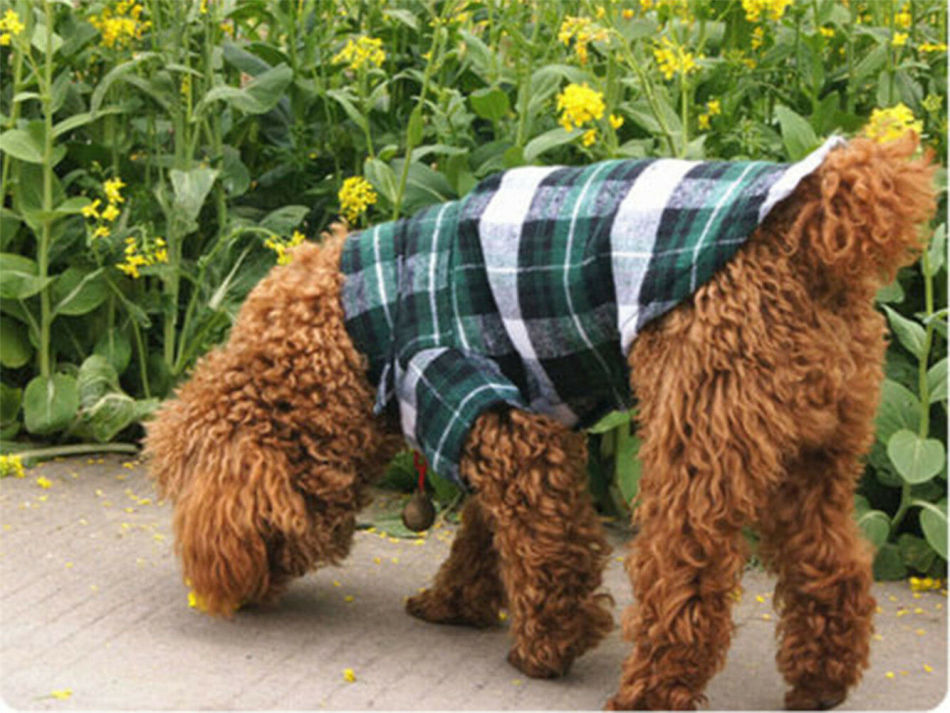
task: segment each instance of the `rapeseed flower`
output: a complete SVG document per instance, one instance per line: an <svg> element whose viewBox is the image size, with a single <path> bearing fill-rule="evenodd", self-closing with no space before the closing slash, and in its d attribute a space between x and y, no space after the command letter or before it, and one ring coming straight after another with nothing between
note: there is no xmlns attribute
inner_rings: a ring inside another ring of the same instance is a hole
<svg viewBox="0 0 950 713"><path fill-rule="evenodd" d="M623 117L615 114L611 114L608 118L609 124L614 130L619 129L623 125L624 121Z"/></svg>
<svg viewBox="0 0 950 713"><path fill-rule="evenodd" d="M875 109L872 113L868 123L863 130L864 135L880 143L891 141L901 138L907 131L913 131L918 134L922 133L923 127L922 121L916 119L910 109L902 102L892 107L885 109Z"/></svg>
<svg viewBox="0 0 950 713"><path fill-rule="evenodd" d="M595 25L590 18L582 17L566 16L560 28L558 35L558 40L568 47L573 39L576 56L581 64L586 64L588 59L587 45L592 41L605 41L608 37L607 30Z"/></svg>
<svg viewBox="0 0 950 713"><path fill-rule="evenodd" d="M746 19L750 22L759 22L765 16L775 21L780 20L788 6L792 4L792 0L741 0L741 4L746 14Z"/></svg>
<svg viewBox="0 0 950 713"><path fill-rule="evenodd" d="M899 47L906 45L909 35L905 32L895 32L891 40L892 46Z"/></svg>
<svg viewBox="0 0 950 713"><path fill-rule="evenodd" d="M101 203L101 199L97 199L85 206L81 210L81 212L84 217L98 219L100 216L98 208Z"/></svg>
<svg viewBox="0 0 950 713"><path fill-rule="evenodd" d="M25 478L25 471L21 457L17 455L0 455L0 478L12 475L18 478Z"/></svg>
<svg viewBox="0 0 950 713"><path fill-rule="evenodd" d="M658 67L666 80L670 80L677 72L685 75L698 69L694 55L675 43L669 37L664 37L659 45L655 47L653 51Z"/></svg>
<svg viewBox="0 0 950 713"><path fill-rule="evenodd" d="M304 242L305 238L304 234L296 230L294 230L290 238L287 239L277 236L269 238L265 241L265 246L277 253L277 263L281 265L289 264L292 260L290 250Z"/></svg>
<svg viewBox="0 0 950 713"><path fill-rule="evenodd" d="M103 183L103 188L110 203L119 203L124 202L124 198L121 195L120 190L127 185L118 177L107 180Z"/></svg>
<svg viewBox="0 0 950 713"><path fill-rule="evenodd" d="M126 239L126 246L124 252L124 261L115 265L119 270L134 279L141 277L140 268L168 262L167 244L160 236L152 239L143 239L140 244L134 237L130 237Z"/></svg>
<svg viewBox="0 0 950 713"><path fill-rule="evenodd" d="M905 29L909 28L912 22L912 15L905 9L898 12L894 15L894 25Z"/></svg>
<svg viewBox="0 0 950 713"><path fill-rule="evenodd" d="M338 194L342 214L350 223L354 223L370 206L377 203L378 197L372 186L365 178L358 176L346 178Z"/></svg>
<svg viewBox="0 0 950 713"><path fill-rule="evenodd" d="M18 35L23 32L25 26L21 21L19 16L13 9L8 9L0 20L0 46L6 46L10 44L13 37Z"/></svg>
<svg viewBox="0 0 950 713"><path fill-rule="evenodd" d="M588 147L592 145L596 142L597 136L597 131L594 127L584 132L581 139L583 146Z"/></svg>
<svg viewBox="0 0 950 713"><path fill-rule="evenodd" d="M382 47L382 39L361 35L354 39L350 38L340 52L332 58L332 63L347 63L351 70L356 71L367 64L379 67L385 60L386 55Z"/></svg>
<svg viewBox="0 0 950 713"><path fill-rule="evenodd" d="M920 44L918 48L921 52L946 52L948 48L947 44L942 42L938 43L932 43L926 42Z"/></svg>
<svg viewBox="0 0 950 713"><path fill-rule="evenodd" d="M602 93L591 88L585 83L581 84L571 83L557 97L557 110L562 113L559 119L559 123L566 131L570 131L574 128L580 128L588 122L601 119L605 111L605 105Z"/></svg>
<svg viewBox="0 0 950 713"><path fill-rule="evenodd" d="M131 45L134 40L141 39L143 35L151 26L151 21L141 21L141 15L144 10L143 6L132 0L121 0L113 8L105 7L99 15L89 16L88 21L102 34L102 45L109 48L123 48Z"/></svg>

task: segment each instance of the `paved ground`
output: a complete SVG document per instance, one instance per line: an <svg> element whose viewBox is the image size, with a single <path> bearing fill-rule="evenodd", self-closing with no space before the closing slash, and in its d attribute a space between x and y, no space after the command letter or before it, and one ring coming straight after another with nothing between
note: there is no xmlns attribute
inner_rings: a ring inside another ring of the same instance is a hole
<svg viewBox="0 0 950 713"><path fill-rule="evenodd" d="M503 624L488 632L424 624L402 613L403 598L427 582L448 550L451 528L438 529L418 544L362 530L346 566L317 572L296 583L276 608L244 610L232 621L214 620L189 607L172 552L169 507L158 504L140 466L111 457L50 462L29 471L24 479L5 478L0 485L0 693L6 705L20 709L598 709L612 691L626 647L616 630L600 648L578 660L568 678L556 681L529 680L506 663L507 634ZM914 596L905 582L875 585L880 608L870 670L844 707L852 709L927 709L939 705L947 690L947 599L937 591ZM783 686L774 667L773 617L768 576L750 570L744 579L745 593L735 612L738 628L727 666L707 690L712 709L775 709L781 707ZM614 559L606 577L619 609L630 601L619 562ZM344 669L352 669L356 681L345 681Z"/></svg>

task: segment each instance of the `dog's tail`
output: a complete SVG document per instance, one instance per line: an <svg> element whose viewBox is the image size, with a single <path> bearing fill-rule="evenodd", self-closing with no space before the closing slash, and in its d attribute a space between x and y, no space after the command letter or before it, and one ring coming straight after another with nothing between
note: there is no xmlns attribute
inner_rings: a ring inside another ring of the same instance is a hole
<svg viewBox="0 0 950 713"><path fill-rule="evenodd" d="M898 269L914 261L928 241L922 225L934 215L936 205L933 178L936 167L930 151L917 155L918 139L911 131L899 140L881 143L865 138L854 139L845 147L831 152L817 171L802 182L790 204L792 225L784 235L787 246L812 274L823 274L832 281L875 288L893 280Z"/></svg>

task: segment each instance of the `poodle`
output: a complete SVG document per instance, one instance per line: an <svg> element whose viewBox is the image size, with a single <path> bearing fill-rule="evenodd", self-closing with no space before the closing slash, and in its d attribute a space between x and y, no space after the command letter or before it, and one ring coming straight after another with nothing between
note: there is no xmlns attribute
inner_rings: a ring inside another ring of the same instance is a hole
<svg viewBox="0 0 950 713"><path fill-rule="evenodd" d="M724 662L733 626L731 612L747 553L742 527L754 525L761 537L759 555L777 576L778 666L789 687L784 703L793 709L827 709L842 702L867 665L872 622L871 553L852 517L854 490L872 440L886 341L885 321L873 306L875 291L914 259L925 241L921 227L935 212L931 157L917 155L917 138L883 144L860 138L829 152L701 287L639 331L626 353L629 387L637 400L643 474L634 515L636 530L625 563L636 600L622 615L622 635L633 644L609 709L691 709L704 702L703 688ZM405 441L391 409L380 410L367 356L354 343L341 299L346 228L337 224L321 242L298 247L291 263L277 267L248 295L226 345L207 354L147 428L151 475L174 506L174 533L184 575L211 614L230 615L243 604L274 600L295 576L344 559L352 543L356 512L368 502L368 487ZM551 415L501 400L478 413L459 446L458 473L470 492L451 551L431 586L406 602L409 614L430 622L489 627L503 606L510 610L510 663L531 677L557 677L613 629L612 600L600 583L610 550L587 488L585 436Z"/></svg>

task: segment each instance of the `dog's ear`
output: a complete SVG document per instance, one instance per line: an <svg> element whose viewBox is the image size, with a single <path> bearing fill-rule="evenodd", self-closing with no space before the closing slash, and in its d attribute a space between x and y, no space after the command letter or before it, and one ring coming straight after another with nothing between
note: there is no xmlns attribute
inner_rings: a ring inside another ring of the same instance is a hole
<svg viewBox="0 0 950 713"><path fill-rule="evenodd" d="M919 153L917 136L909 132L900 140L881 143L865 138L854 139L845 147L830 153L818 171L803 182L795 209L799 212L791 230L804 260L815 260L824 265L831 277L850 282L872 282L885 285L893 280L899 268L912 262L928 242L923 226L934 214L936 206L933 178L936 168L931 151Z"/></svg>

